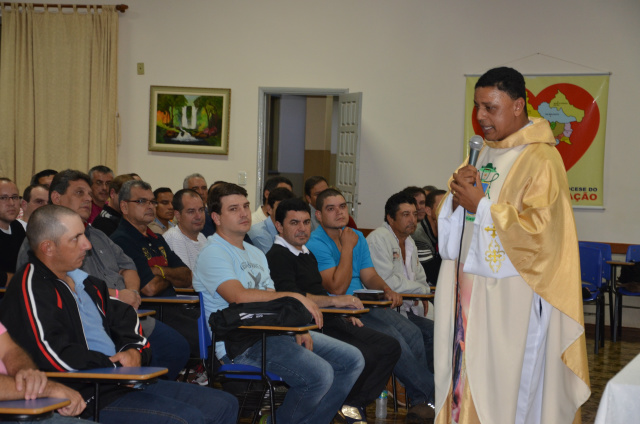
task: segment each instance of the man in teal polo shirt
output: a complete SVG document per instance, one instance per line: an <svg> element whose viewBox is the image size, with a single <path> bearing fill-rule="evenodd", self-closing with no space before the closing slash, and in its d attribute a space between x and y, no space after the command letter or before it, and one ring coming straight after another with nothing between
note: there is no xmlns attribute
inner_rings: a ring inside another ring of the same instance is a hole
<svg viewBox="0 0 640 424"><path fill-rule="evenodd" d="M347 227L349 216L346 201L340 192L334 189L326 189L316 199L316 217L321 225L312 234L306 246L316 257L323 285L328 292L335 295L352 294L356 290L366 288L384 291L385 298L392 301L392 309L403 303L401 295L393 291L376 272L371 259L368 245L362 233ZM421 332L419 328L394 310L386 308L373 308L371 312L362 316L361 320L366 326L396 338L401 345L402 354L394 369L394 373L406 386L411 406L407 414L407 422L431 422L435 416L433 405L434 401L434 378L428 367Z"/></svg>

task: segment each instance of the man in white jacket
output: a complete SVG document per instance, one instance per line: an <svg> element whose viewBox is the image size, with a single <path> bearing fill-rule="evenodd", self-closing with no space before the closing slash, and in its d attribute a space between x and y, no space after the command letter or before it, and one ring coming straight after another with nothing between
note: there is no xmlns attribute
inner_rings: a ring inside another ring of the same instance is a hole
<svg viewBox="0 0 640 424"><path fill-rule="evenodd" d="M417 207L415 198L404 192L393 194L385 203L385 221L383 225L372 232L367 238L372 262L377 273L387 284L391 289L399 293L426 294L430 293L430 288L423 268L418 259L417 247L411 236L417 225ZM418 301L405 301L402 306L403 314L420 329L423 337L429 370L433 371L433 340L434 324L432 320L426 318L429 308L429 302L425 300L421 306Z"/></svg>

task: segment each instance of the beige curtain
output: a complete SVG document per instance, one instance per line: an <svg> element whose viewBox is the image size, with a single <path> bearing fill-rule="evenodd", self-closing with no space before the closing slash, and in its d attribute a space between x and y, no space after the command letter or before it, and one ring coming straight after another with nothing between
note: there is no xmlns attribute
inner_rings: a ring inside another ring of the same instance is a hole
<svg viewBox="0 0 640 424"><path fill-rule="evenodd" d="M22 191L34 173L47 168L59 170L70 168L86 171L94 165L105 165L115 170L117 157L117 61L118 15L113 6L92 7L88 9L59 9L53 6L35 11L32 4L0 3L2 10L2 28L0 52L0 175L14 179Z"/></svg>

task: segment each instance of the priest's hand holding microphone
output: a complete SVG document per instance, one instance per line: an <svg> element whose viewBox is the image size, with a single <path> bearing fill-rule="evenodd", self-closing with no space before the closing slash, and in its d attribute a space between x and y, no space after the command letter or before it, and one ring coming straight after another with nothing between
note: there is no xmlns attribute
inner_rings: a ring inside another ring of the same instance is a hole
<svg viewBox="0 0 640 424"><path fill-rule="evenodd" d="M470 151L469 164L459 169L453 176L453 180L450 186L453 197L453 210L460 206L472 213L476 212L478 204L484 195L479 175L475 166L477 162L478 156L483 144L483 138L475 134L469 141Z"/></svg>

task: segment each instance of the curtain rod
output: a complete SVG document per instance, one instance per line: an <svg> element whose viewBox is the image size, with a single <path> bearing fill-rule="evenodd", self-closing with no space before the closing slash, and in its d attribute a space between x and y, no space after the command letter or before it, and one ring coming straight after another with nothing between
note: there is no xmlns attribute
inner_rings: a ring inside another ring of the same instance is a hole
<svg viewBox="0 0 640 424"><path fill-rule="evenodd" d="M92 5L76 4L78 5L70 4L33 4L34 7L38 7L42 8L46 6L48 7L57 8L59 7L64 8L71 8L75 7L80 8L84 8L88 9L94 6L101 10L102 5ZM120 5L115 5L115 9L121 13L125 13L129 6L124 4L118 4ZM2 5L11 5L6 3L2 3Z"/></svg>

